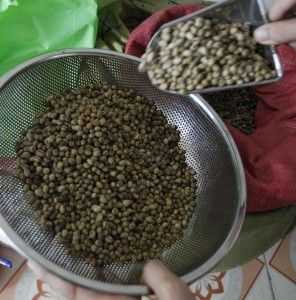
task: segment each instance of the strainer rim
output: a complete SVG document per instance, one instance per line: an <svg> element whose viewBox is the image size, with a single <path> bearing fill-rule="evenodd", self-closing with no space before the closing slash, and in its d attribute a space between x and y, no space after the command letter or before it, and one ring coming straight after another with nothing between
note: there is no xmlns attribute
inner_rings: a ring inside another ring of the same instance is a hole
<svg viewBox="0 0 296 300"><path fill-rule="evenodd" d="M235 175L237 180L239 197L235 217L232 223L232 226L225 240L218 249L215 254L199 267L187 274L182 276L181 279L188 284L198 279L213 269L232 247L237 239L243 223L246 209L246 185L242 162L236 145L230 133L222 120L206 101L199 95L189 95L189 98L197 105L201 106L216 125L220 132L224 137L229 147L230 152L235 169ZM88 279L66 270L45 258L24 242L14 231L2 215L0 213L0 225L8 236L13 241L23 254L41 265L43 268L67 281L84 287L103 292L120 294L137 296L144 295L148 295L150 292L147 286L143 285L117 284L106 283L96 279ZM134 62L140 63L142 59L129 55L115 52L110 50L87 48L79 48L75 49L65 49L41 55L33 58L17 66L0 78L0 90L15 77L29 68L49 61L66 57L77 56L95 56L106 55L124 58Z"/></svg>

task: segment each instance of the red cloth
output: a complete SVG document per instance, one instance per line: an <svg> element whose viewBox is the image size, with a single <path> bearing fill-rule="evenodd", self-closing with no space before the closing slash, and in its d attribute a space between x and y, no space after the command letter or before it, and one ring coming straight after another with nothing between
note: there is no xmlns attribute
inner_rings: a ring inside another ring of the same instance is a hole
<svg viewBox="0 0 296 300"><path fill-rule="evenodd" d="M261 99L258 104L256 115L256 131L251 135L247 135L236 129L230 126L228 126L238 147L243 161L247 180L248 202L248 212L264 211L296 204L296 85L296 52L291 48L287 46L280 46L279 52L284 68L284 78L280 82L258 88L257 93ZM201 8L196 5L176 5L156 13L151 16L132 32L126 46L126 53L137 56L142 56L149 41L155 32L162 24Z"/></svg>

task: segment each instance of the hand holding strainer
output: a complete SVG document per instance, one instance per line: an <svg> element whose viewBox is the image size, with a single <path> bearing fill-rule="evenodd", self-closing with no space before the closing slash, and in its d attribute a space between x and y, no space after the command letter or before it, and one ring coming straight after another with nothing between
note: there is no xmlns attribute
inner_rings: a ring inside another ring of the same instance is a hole
<svg viewBox="0 0 296 300"><path fill-rule="evenodd" d="M132 88L152 102L162 111L169 123L179 129L181 138L180 147L185 150L187 164L194 170L196 178L196 206L190 224L181 240L177 241L171 248L163 251L160 258L167 266L187 283L190 283L211 270L232 247L240 231L244 219L246 195L244 172L236 146L222 121L206 102L199 96L183 96L173 95L160 91L151 85L146 75L138 72L139 60L133 57L108 51L79 49L81 50L67 50L38 57L21 65L2 78L0 83L0 225L9 237L24 254L50 272L72 283L101 292L140 295L148 294L149 290L141 281L143 263L131 263L121 264L116 262L97 267L80 257L70 255L63 245L35 221L34 211L24 196L24 185L14 174L14 166L16 154L16 144L24 130L31 126L37 115L45 109L47 95L60 93L68 88L80 88L92 83L104 82L117 85L123 88Z"/></svg>

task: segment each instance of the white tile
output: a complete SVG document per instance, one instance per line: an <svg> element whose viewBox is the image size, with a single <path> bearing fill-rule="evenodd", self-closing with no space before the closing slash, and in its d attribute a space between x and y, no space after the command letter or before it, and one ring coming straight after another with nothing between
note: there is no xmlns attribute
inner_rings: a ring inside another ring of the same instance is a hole
<svg viewBox="0 0 296 300"><path fill-rule="evenodd" d="M267 262L269 263L278 247L279 246L281 241L278 242L268 250L266 251L264 255Z"/></svg>
<svg viewBox="0 0 296 300"><path fill-rule="evenodd" d="M271 289L271 285L268 276L266 267L264 267L260 273L258 277L250 291L245 299L248 300L275 300Z"/></svg>
<svg viewBox="0 0 296 300"><path fill-rule="evenodd" d="M38 292L36 286L36 277L35 275L30 269L26 268L23 272L20 278L17 282L15 288L15 298L10 300L29 300L33 298L37 293Z"/></svg>
<svg viewBox="0 0 296 300"><path fill-rule="evenodd" d="M277 300L292 300L296 299L296 285L291 281L275 270L271 268L269 268L272 282L272 284L275 294Z"/></svg>
<svg viewBox="0 0 296 300"><path fill-rule="evenodd" d="M192 285L192 291L199 290L201 297L196 294L196 299L199 300L203 299L218 300L239 300L241 295L243 275L242 271L240 267L238 267L227 272L222 279L217 280L217 277L221 277L222 273L215 273L209 274L202 279ZM217 289L219 286L219 282L222 288L218 293ZM214 292L210 292L211 289Z"/></svg>

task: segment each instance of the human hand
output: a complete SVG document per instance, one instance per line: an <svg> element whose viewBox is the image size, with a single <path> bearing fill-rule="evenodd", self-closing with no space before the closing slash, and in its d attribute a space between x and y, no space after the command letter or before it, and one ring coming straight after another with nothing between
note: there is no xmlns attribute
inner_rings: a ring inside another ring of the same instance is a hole
<svg viewBox="0 0 296 300"><path fill-rule="evenodd" d="M175 275L168 270L160 261L150 261L144 268L143 278L145 283L148 285L155 294L159 300L193 300L195 299L193 295L190 291L187 285L182 281Z"/></svg>
<svg viewBox="0 0 296 300"><path fill-rule="evenodd" d="M294 13L294 18L283 20L283 18L296 12L296 0L276 0L271 9L269 13L269 16L272 23L267 24L258 28L255 32L255 38L259 43L267 45L277 45L283 43L288 43L296 49L296 14Z"/></svg>
<svg viewBox="0 0 296 300"><path fill-rule="evenodd" d="M148 285L155 294L159 300L194 300L194 297L185 283L172 273L159 261L151 261L144 267L143 278L144 282ZM48 283L53 289L57 291L67 299L74 300L136 300L135 298L127 296L98 293L70 284L50 274L34 263L30 262L29 265L41 280Z"/></svg>

